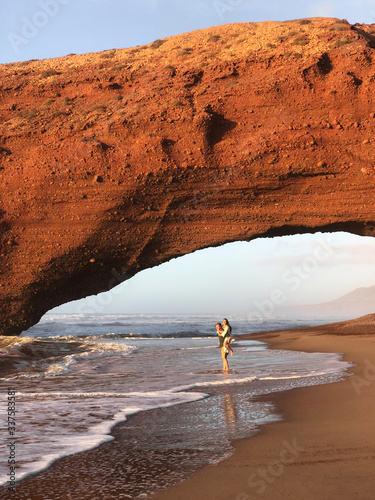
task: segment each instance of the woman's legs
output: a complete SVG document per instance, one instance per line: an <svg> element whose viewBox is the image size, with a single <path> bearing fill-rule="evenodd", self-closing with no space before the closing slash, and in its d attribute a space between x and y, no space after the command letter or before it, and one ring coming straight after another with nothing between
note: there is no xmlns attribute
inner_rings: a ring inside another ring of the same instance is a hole
<svg viewBox="0 0 375 500"><path fill-rule="evenodd" d="M225 352L224 348L222 348L222 352L223 366L223 372L228 372L229 370L228 362L227 359L228 353Z"/></svg>

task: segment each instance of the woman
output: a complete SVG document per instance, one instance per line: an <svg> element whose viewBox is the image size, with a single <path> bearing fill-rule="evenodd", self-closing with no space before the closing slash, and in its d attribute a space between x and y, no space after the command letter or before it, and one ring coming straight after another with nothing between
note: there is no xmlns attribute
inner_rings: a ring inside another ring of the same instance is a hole
<svg viewBox="0 0 375 500"><path fill-rule="evenodd" d="M229 372L229 367L227 359L229 352L233 355L233 351L230 346L231 337L231 333L232 329L227 319L225 317L223 320L223 324L222 333L220 333L220 334L224 340L223 339L223 344L221 352L222 353L223 365L223 370L224 374Z"/></svg>
<svg viewBox="0 0 375 500"><path fill-rule="evenodd" d="M231 327L227 319L225 317L223 320L223 328L224 336L228 336L231 337L232 328Z"/></svg>

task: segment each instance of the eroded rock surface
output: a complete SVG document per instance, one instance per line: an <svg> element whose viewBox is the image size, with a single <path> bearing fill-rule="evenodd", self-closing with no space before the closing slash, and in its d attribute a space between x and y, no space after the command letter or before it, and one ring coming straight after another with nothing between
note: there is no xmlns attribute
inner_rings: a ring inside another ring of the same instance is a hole
<svg viewBox="0 0 375 500"><path fill-rule="evenodd" d="M135 48L0 66L0 228L1 260L0 294L1 306L0 331L3 335L19 334L54 306L108 289L139 271L200 248L259 237L322 230L345 230L360 234L374 235L374 202L375 166L374 157L375 101L375 25L352 25L338 19L318 18L298 21L234 24L180 35Z"/></svg>

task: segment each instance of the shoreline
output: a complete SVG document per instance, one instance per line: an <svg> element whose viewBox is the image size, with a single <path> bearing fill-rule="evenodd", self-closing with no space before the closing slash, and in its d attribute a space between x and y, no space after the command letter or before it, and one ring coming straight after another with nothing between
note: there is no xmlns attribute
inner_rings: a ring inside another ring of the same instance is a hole
<svg viewBox="0 0 375 500"><path fill-rule="evenodd" d="M250 399L253 403L266 402L274 406L276 414L284 420L261 425L252 437L236 438L231 441L231 455L214 465L207 465L191 471L191 476L172 486L164 485L165 489L143 498L183 500L188 498L229 500L276 499L281 498L332 499L373 498L375 481L372 477L375 458L375 432L372 428L372 416L375 411L375 404L372 400L375 378L375 365L366 365L366 360L375 359L375 314L362 319L314 327L240 335L241 339L259 340L268 344L271 349L283 349L310 352L327 352L344 353L343 360L358 363L347 371L357 377L355 385L352 377L346 377L344 381L293 389L256 396ZM92 450L61 459L44 472L37 473L22 480L16 490L20 499L43 500L48 489L52 487L51 493L65 492L66 498L90 499L95 492L99 493L101 482L111 472L111 494L106 498L137 498L120 494L122 481L126 480L118 467L117 460L127 454L126 445L131 443L120 423L113 428L111 433L117 439ZM351 422L357 428L355 434L339 442L337 433L345 434ZM362 467L361 473L349 488L345 481L341 486L341 479L353 478L351 467L357 470ZM112 476L111 470L102 468L105 463L112 463L113 472L117 469L118 475ZM140 415L139 425L146 427L151 424ZM87 488L82 497L81 481ZM71 491L66 492L68 475ZM80 470L80 474L73 478L71 473ZM171 460L177 465L176 456L170 455ZM166 456L165 466L169 469L170 462ZM349 407L350 420L344 415ZM151 459L146 469L155 465ZM142 480L142 476L132 478L137 482ZM156 474L161 465L160 460L155 469ZM91 484L95 476L98 484ZM159 410L164 420L166 414ZM365 414L366 422L360 420ZM359 460L364 462L359 468ZM202 414L198 411L195 418Z"/></svg>
<svg viewBox="0 0 375 500"><path fill-rule="evenodd" d="M375 315L369 315L361 318L317 327L252 334L240 337L267 342L271 348L315 352L328 352L343 353L343 360L356 364L348 370L351 375L336 383L294 389L265 396L267 400L273 402L283 421L262 425L257 435L233 442L234 454L218 464L202 468L189 479L180 484L159 492L151 497L155 500L187 500L193 498L209 500L301 499L308 500L350 500L357 498L364 500L373 499L375 488L374 466L375 462L375 428L373 421L375 410Z"/></svg>

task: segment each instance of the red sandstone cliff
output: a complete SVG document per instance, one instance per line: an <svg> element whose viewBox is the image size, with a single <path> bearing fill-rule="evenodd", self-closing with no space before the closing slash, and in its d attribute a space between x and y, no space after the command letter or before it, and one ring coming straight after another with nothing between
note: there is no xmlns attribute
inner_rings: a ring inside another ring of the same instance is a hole
<svg viewBox="0 0 375 500"><path fill-rule="evenodd" d="M107 289L143 269L200 248L240 239L247 240L263 235L277 235L316 230L346 230L362 234L373 234L375 217L373 203L375 179L373 137L375 125L374 25L352 25L336 19L321 18L277 23L270 22L228 25L180 35L135 48L0 66L0 298L1 304L0 333L17 334L37 321L44 312L59 304Z"/></svg>

